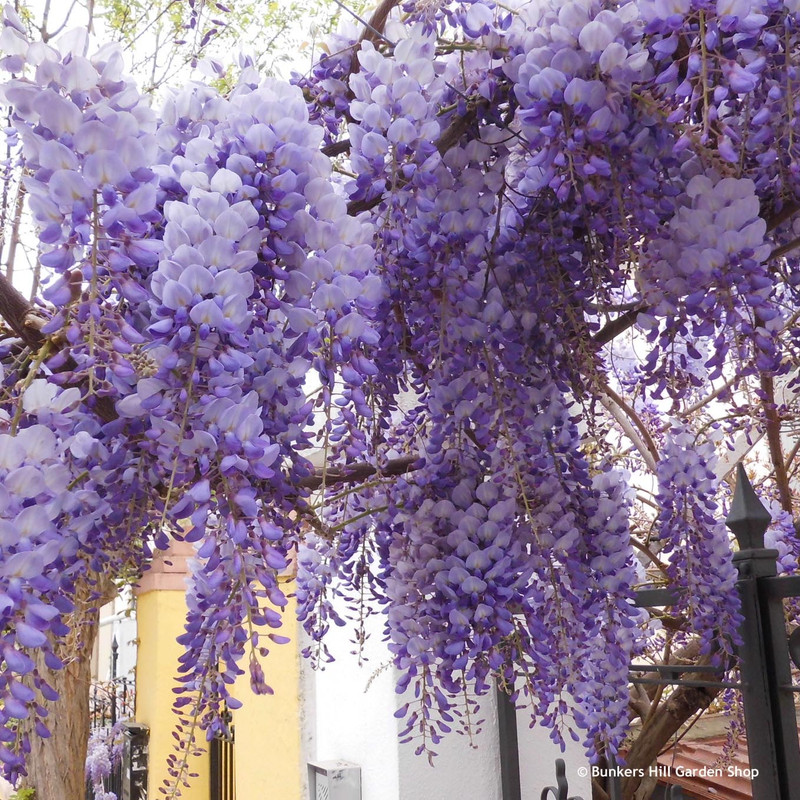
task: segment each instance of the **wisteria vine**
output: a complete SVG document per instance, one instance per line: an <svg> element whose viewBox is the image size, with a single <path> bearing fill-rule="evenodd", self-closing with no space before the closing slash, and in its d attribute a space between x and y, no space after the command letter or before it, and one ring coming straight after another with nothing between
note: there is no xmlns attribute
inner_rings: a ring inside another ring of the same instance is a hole
<svg viewBox="0 0 800 800"><path fill-rule="evenodd" d="M230 686L247 662L254 691L271 692L258 657L267 635L277 642L286 598L279 577L298 546L298 615L323 654L325 631L343 618L340 595L382 616L401 691L409 688L405 733L425 749L450 729L454 713L499 681L561 740L565 727L579 729L589 755L615 753L626 730L627 664L644 643L632 594L647 568L681 588L683 625L715 651L731 652L737 623L729 544L718 515L717 435L693 431L703 393L728 401L720 380L774 409L768 381L790 367L797 285L793 216L800 207L795 52L800 43L800 8L774 0L583 1L539 3L384 1L366 32L339 33L312 72L285 84L246 67L228 95L198 81L171 91L156 111L126 76L120 52L73 33L53 44L34 40L9 6L0 38L10 142L23 179L48 279L37 305L6 313L0 408L0 761L11 778L24 773L30 725L43 735L53 690L32 656L44 652L48 670L60 668L53 645L67 634L73 595L101 572L117 574L181 537L196 544L177 706L188 751L202 729L210 739L225 725L223 709L237 707ZM630 520L643 518L634 486L648 470L658 481L648 518L656 534L634 554ZM638 362L622 379L614 366L615 339L632 330ZM634 448L621 457L611 432L617 425ZM170 763L176 786L185 776L185 757Z"/></svg>

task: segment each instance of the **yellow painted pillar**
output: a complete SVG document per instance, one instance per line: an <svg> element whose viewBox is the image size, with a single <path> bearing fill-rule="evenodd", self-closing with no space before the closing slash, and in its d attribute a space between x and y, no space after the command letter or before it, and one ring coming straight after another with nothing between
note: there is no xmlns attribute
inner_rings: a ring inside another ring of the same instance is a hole
<svg viewBox="0 0 800 800"><path fill-rule="evenodd" d="M234 779L236 800L301 800L304 765L301 761L300 676L299 630L294 600L290 598L284 616L284 626L274 632L292 639L288 644L275 644L264 637L262 644L271 650L267 657L259 657L267 682L274 690L274 695L255 696L250 688L247 655L241 666L247 672L237 680L233 693L244 705L232 712L235 734L234 757ZM175 542L165 555L156 559L152 567L142 578L136 591L137 601L138 649L136 675L136 720L150 727L148 797L159 797L158 789L167 777L167 757L174 752L176 716L172 710L179 655L184 651L175 639L183 633L186 612L185 593L186 559L194 554L190 544ZM205 755L191 759L189 772L198 774L182 792L182 800L209 800L209 755ZM290 568L283 582L284 591L289 595L293 590Z"/></svg>
<svg viewBox="0 0 800 800"><path fill-rule="evenodd" d="M234 765L237 800L301 800L303 764L301 758L300 678L299 625L296 619L295 602L291 597L284 613L284 626L274 632L292 639L288 644L274 644L267 639L262 642L271 650L267 657L259 657L267 683L274 691L274 695L253 695L249 685L249 672L239 678L233 695L243 702L243 706L232 713L235 730ZM284 592L291 593L293 584L283 584Z"/></svg>
<svg viewBox="0 0 800 800"><path fill-rule="evenodd" d="M156 558L150 570L145 573L135 591L138 638L136 677L136 721L147 725L149 729L148 797L160 797L159 789L168 777L167 758L173 753L176 740L173 735L178 719L171 707L176 696L172 690L178 685L175 681L183 648L175 639L183 633L186 614L186 560L194 553L189 543L175 542L167 553ZM191 780L190 787L181 790L182 800L209 800L209 757L206 753L199 757L190 758L188 771L198 775Z"/></svg>

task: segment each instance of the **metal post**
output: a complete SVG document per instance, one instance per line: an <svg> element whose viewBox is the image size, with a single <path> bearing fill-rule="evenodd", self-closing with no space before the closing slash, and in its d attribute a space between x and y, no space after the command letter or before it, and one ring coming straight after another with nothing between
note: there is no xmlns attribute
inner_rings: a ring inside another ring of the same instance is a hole
<svg viewBox="0 0 800 800"><path fill-rule="evenodd" d="M792 694L784 688L792 684L789 655L782 601L768 593L768 579L776 574L777 550L764 549L764 534L771 521L771 516L758 499L740 463L730 514L725 522L736 536L741 550L732 557L739 573L737 585L741 598L743 621L741 629L742 642L740 665L743 686L742 690L751 769L758 772L752 777L753 797L774 800L797 800L800 796L800 754L794 705Z"/></svg>
<svg viewBox="0 0 800 800"><path fill-rule="evenodd" d="M222 800L223 795L222 788L221 754L222 746L222 742L220 738L215 736L209 743L210 779L210 800Z"/></svg>
<svg viewBox="0 0 800 800"><path fill-rule="evenodd" d="M498 687L496 691L496 698L498 722L502 793L502 800L521 800L521 786L516 712L516 708L509 695Z"/></svg>
<svg viewBox="0 0 800 800"><path fill-rule="evenodd" d="M122 788L120 800L146 800L147 796L149 732L148 726L134 722L125 722L124 727L124 738L122 772Z"/></svg>
<svg viewBox="0 0 800 800"><path fill-rule="evenodd" d="M118 653L119 647L116 635L114 635L111 644L111 680L113 681L117 678L118 660Z"/></svg>

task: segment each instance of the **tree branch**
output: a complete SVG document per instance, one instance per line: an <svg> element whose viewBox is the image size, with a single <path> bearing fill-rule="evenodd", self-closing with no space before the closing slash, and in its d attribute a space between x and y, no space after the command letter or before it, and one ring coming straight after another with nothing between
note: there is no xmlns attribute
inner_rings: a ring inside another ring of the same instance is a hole
<svg viewBox="0 0 800 800"><path fill-rule="evenodd" d="M357 44L367 41L375 44L382 39L388 42L383 34L386 23L392 10L399 4L399 0L382 0L373 13L371 18L364 25L364 29ZM358 53L360 48L356 47L353 51L348 75L354 74L359 68ZM363 19L339 0L334 0L339 6L363 24Z"/></svg>
<svg viewBox="0 0 800 800"><path fill-rule="evenodd" d="M351 144L350 139L345 139L326 146L321 149L322 153L327 156L332 157L349 151Z"/></svg>
<svg viewBox="0 0 800 800"><path fill-rule="evenodd" d="M599 398L602 404L620 425L639 451L650 469L655 472L660 455L649 431L635 411L620 395L604 382L600 382L600 389L604 394Z"/></svg>
<svg viewBox="0 0 800 800"><path fill-rule="evenodd" d="M597 345L604 345L610 342L619 335L634 325L639 314L648 310L648 306L642 304L622 314L608 323L591 338Z"/></svg>
<svg viewBox="0 0 800 800"><path fill-rule="evenodd" d="M19 181L17 187L11 233L6 261L6 277L10 283L13 279L15 262L20 239L19 240L20 227L23 213L25 192L22 180Z"/></svg>
<svg viewBox="0 0 800 800"><path fill-rule="evenodd" d="M383 0L377 7L364 30L360 38L359 42L369 41L375 44L383 35L386 23L391 12L399 3L399 0Z"/></svg>
<svg viewBox="0 0 800 800"><path fill-rule="evenodd" d="M797 248L800 247L800 237L796 237L796 238L785 244L776 248L770 253L769 260L775 259L785 255Z"/></svg>
<svg viewBox="0 0 800 800"><path fill-rule="evenodd" d="M37 314L34 308L8 280L4 275L0 274L0 316L17 336L21 339L24 345L34 351L39 350L47 339L40 331L46 320ZM108 397L95 395L93 408L102 421L108 422L117 419L117 414L114 402ZM74 361L70 357L61 369L68 371L76 366ZM80 384L70 383L67 386L77 386Z"/></svg>
<svg viewBox="0 0 800 800"><path fill-rule="evenodd" d="M792 218L800 209L800 203L795 202L791 203L787 203L781 210L781 211L766 219L767 225L767 232L772 231L784 222Z"/></svg>
<svg viewBox="0 0 800 800"><path fill-rule="evenodd" d="M356 483L364 481L376 475L383 477L392 477L404 474L417 468L420 456L406 456L391 460L381 468L365 463L360 463L349 465L339 471L329 469L324 472L324 482L322 470L317 470L314 475L302 479L299 483L301 487L316 490L329 485L345 483Z"/></svg>
<svg viewBox="0 0 800 800"><path fill-rule="evenodd" d="M30 348L36 350L44 343L45 339L40 330L43 320L36 315L33 307L11 283L6 276L0 273L0 315L6 322L13 332Z"/></svg>
<svg viewBox="0 0 800 800"><path fill-rule="evenodd" d="M764 410L767 441L774 472L774 477L783 510L792 513L792 498L781 441L781 422L775 401L774 380L770 375L762 374L760 380L761 388L764 394L763 406Z"/></svg>
<svg viewBox="0 0 800 800"><path fill-rule="evenodd" d="M706 710L719 693L719 689L714 687L695 687L679 686L662 706L657 713L651 714L650 718L642 727L640 734L633 743L626 757L626 766L645 772L650 765L654 763L664 746L688 719L701 710ZM623 800L632 800L642 778L637 775L626 779L623 784L622 791ZM693 675L693 679L713 681L718 679L714 673L704 673L697 675ZM707 665L709 659L705 656L701 663Z"/></svg>

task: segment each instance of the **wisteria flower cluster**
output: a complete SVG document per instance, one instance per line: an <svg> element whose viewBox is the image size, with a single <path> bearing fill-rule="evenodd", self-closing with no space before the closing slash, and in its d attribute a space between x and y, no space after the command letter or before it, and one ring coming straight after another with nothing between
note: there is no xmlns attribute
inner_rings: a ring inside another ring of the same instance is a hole
<svg viewBox="0 0 800 800"><path fill-rule="evenodd" d="M719 442L692 431L707 396L732 405L734 391L753 400L729 413L745 427L776 416L770 381L796 361L798 141L794 55L800 43L799 8L773 0L505 3L386 0L366 30L343 30L311 72L288 83L258 75L246 60L234 89L224 94L199 80L168 92L157 110L126 76L121 53L72 32L55 43L35 41L9 6L0 37L12 168L22 169L47 281L37 304L0 304L10 329L0 344L0 760L11 777L23 773L32 733L43 735L54 692L34 656L59 669L53 646L67 635L75 595L99 597L99 575L127 576L176 536L196 543L177 702L186 749L223 728L235 677L249 667L254 692L272 692L257 655L285 639L278 633L287 599L279 577L298 547L298 612L320 656L328 627L354 618L362 641L364 613L380 614L403 692L406 735L426 751L497 682L561 736L574 727L592 756L617 752L627 722L627 667L643 646L642 617L632 599L644 572L631 544L631 519L649 521L667 578L681 591L675 625L730 655L738 623L730 549L720 517L714 468ZM634 489L649 472L660 488L644 506ZM628 332L623 381L614 361L619 336ZM181 753L170 763L175 786L186 776ZM666 392L675 423L664 426Z"/></svg>
<svg viewBox="0 0 800 800"><path fill-rule="evenodd" d="M679 607L685 612L693 631L703 634L703 650L707 653L733 653L733 645L737 642L740 619L736 589L737 574L730 558L730 543L716 498L719 488L715 473L716 457L712 441L697 443L693 432L676 423L666 437L663 458L659 461L657 473L661 511L659 521L663 555L668 558L668 571L680 593Z"/></svg>
<svg viewBox="0 0 800 800"><path fill-rule="evenodd" d="M793 519L789 513L781 508L778 503L772 502L769 508L772 515L772 523L765 533L765 547L778 550L777 567L778 574L795 574L800 567L800 548Z"/></svg>
<svg viewBox="0 0 800 800"><path fill-rule="evenodd" d="M89 737L85 767L87 783L91 785L95 800L118 800L116 793L106 790L107 783L115 766L119 764L122 758L122 728L120 722L112 726L98 728L93 731Z"/></svg>
<svg viewBox="0 0 800 800"><path fill-rule="evenodd" d="M769 369L775 356L775 335L783 327L784 315L773 301L774 283L766 264L772 247L764 241L767 224L759 215L760 202L751 179L719 178L713 175L699 174L689 180L676 212L668 223L669 233L665 238L654 238L646 249L638 278L650 315L671 319L668 327L692 320L692 329L696 335L716 324L728 330L745 328L754 332L754 344L758 351L756 362L762 369ZM705 366L721 373L721 359L718 355L705 361ZM724 336L719 336L716 342L718 353L725 350Z"/></svg>

